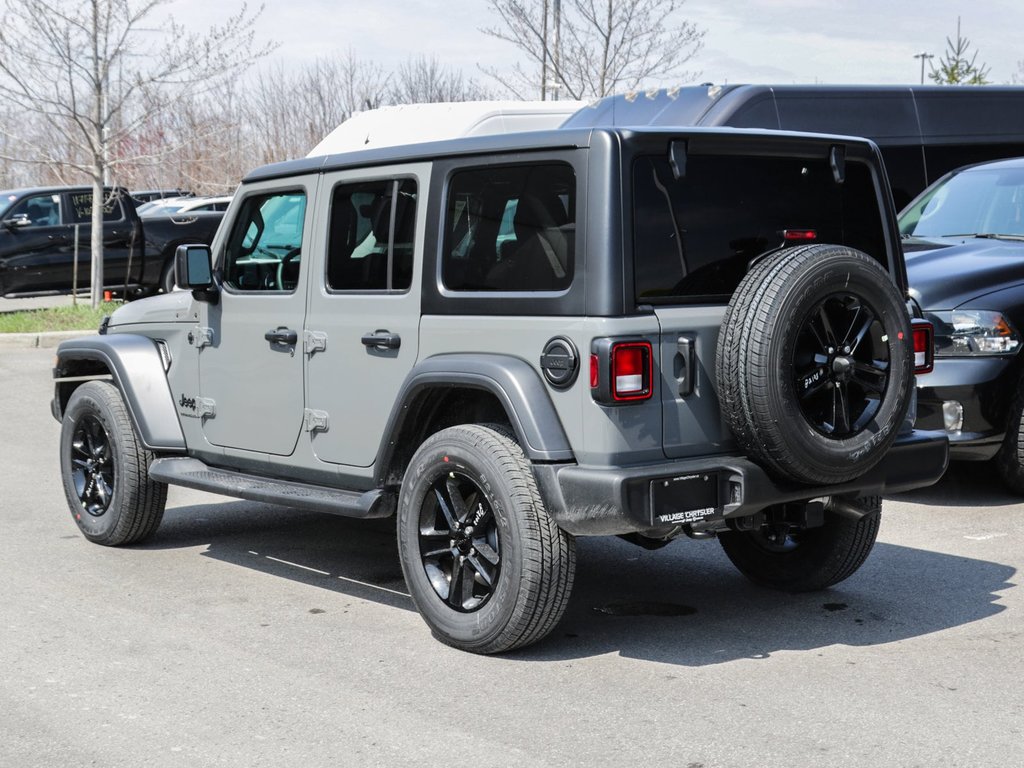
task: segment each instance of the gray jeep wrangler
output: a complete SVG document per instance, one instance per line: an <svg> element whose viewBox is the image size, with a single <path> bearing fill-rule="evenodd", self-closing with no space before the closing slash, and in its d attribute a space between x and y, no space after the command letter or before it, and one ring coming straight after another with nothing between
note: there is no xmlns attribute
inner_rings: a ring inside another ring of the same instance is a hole
<svg viewBox="0 0 1024 768"><path fill-rule="evenodd" d="M53 415L62 423L60 457L69 510L86 538L103 545L127 545L154 535L161 521L168 483L357 518L396 516L400 560L412 598L433 633L445 643L480 654L506 651L540 640L559 622L572 592L576 536L618 535L652 549L682 537L719 540L732 563L758 584L785 590L822 590L852 575L870 554L880 522L881 494L928 485L942 476L948 454L944 435L914 431L914 375L929 363L930 328L912 325L905 303L906 278L889 190L875 145L851 138L729 130L637 130L598 128L509 134L313 158L256 169L243 181L212 247L182 246L175 262L178 291L125 305L92 336L59 347Z"/></svg>

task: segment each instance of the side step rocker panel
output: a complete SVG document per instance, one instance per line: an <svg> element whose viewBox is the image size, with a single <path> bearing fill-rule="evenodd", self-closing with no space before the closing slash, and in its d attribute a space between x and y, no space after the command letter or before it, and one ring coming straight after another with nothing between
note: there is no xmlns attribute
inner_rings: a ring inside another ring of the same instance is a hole
<svg viewBox="0 0 1024 768"><path fill-rule="evenodd" d="M376 489L363 492L311 485L247 474L239 471L212 467L194 458L170 457L155 460L150 466L149 475L151 480L250 500L284 505L306 510L330 513L353 518L378 518L391 516L395 510L395 501L392 494Z"/></svg>

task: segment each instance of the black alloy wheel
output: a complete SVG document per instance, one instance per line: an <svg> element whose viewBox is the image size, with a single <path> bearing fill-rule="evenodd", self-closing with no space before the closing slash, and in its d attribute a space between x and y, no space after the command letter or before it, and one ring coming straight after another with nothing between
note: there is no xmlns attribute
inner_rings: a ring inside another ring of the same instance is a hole
<svg viewBox="0 0 1024 768"><path fill-rule="evenodd" d="M113 497L115 482L113 458L110 440L102 425L95 416L87 415L77 421L71 443L71 453L72 481L79 501L83 510L93 517L100 517L106 513Z"/></svg>
<svg viewBox="0 0 1024 768"><path fill-rule="evenodd" d="M451 608L460 612L472 612L482 607L492 595L500 574L501 562L501 545L495 516L485 496L475 482L462 472L452 471L436 480L430 488L421 510L419 533L420 554L424 571L435 593Z"/></svg>
<svg viewBox="0 0 1024 768"><path fill-rule="evenodd" d="M71 394L63 413L60 443L60 460L63 486L71 515L83 535L92 542L107 546L118 546L137 543L151 536L160 525L166 501L167 485L149 479L148 469L155 456L142 445L137 436L120 391L110 381L90 381L82 384Z"/></svg>
<svg viewBox="0 0 1024 768"><path fill-rule="evenodd" d="M814 244L775 251L754 263L730 299L719 334L715 367L721 411L740 449L778 478L815 485L841 484L863 475L881 461L897 437L910 404L913 387L913 350L911 325L904 298L882 261L844 245Z"/></svg>
<svg viewBox="0 0 1024 768"><path fill-rule="evenodd" d="M548 635L564 613L571 591L575 568L574 538L560 529L547 513L531 464L506 424L461 424L444 429L427 438L414 452L402 481L397 508L397 530L401 567L414 604L435 636L448 645L474 653L501 653L529 645Z"/></svg>
<svg viewBox="0 0 1024 768"><path fill-rule="evenodd" d="M800 327L795 346L793 367L800 410L815 430L829 437L844 438L859 434L878 413L889 381L889 351L887 334L873 308L859 296L848 293L836 293L827 297L811 310Z"/></svg>
<svg viewBox="0 0 1024 768"><path fill-rule="evenodd" d="M805 529L783 523L768 524L754 531L729 531L721 533L718 538L723 550L736 567L751 581L765 587L792 592L816 591L830 587L852 576L865 562L875 543L880 525L882 503L879 496L834 498L826 506L823 526Z"/></svg>

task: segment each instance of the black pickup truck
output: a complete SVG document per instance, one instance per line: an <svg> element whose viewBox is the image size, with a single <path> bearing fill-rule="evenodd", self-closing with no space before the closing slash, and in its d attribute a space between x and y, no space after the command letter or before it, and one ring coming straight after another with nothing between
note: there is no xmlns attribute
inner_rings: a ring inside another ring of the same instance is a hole
<svg viewBox="0 0 1024 768"><path fill-rule="evenodd" d="M60 187L19 189L0 192L0 296L20 296L71 292L74 286L74 265L77 249L78 271L77 288L82 289L90 287L92 187ZM223 214L219 212L192 213L186 216L171 216L140 219L126 192L108 188L104 203L103 232L104 254L104 288L132 296L170 290L173 286L173 256L178 245L184 243L211 243Z"/></svg>

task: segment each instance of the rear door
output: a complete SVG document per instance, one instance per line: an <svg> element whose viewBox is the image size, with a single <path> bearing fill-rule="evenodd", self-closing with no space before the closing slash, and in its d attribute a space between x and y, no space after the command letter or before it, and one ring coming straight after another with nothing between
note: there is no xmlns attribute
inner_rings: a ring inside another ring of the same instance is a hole
<svg viewBox="0 0 1024 768"><path fill-rule="evenodd" d="M691 151L684 172L677 179L665 154L637 156L633 164L634 211L633 216L636 302L653 306L661 326L660 362L664 449L668 457L682 457L712 450L729 451L736 445L720 414L715 375L718 334L729 300L755 260L789 242L788 238L847 245L872 255L884 264L888 258L879 205L879 181L865 163L846 160L844 181L837 182L824 147L816 155L699 153ZM793 360L773 361L774 365L793 367Z"/></svg>
<svg viewBox="0 0 1024 768"><path fill-rule="evenodd" d="M318 230L328 234L322 272L314 276L306 325L307 379L307 406L315 455L324 462L360 467L372 466L394 402L418 355L424 220L422 197L429 184L429 164L414 164L386 169L338 172L325 177Z"/></svg>
<svg viewBox="0 0 1024 768"><path fill-rule="evenodd" d="M103 201L103 243L104 287L114 289L135 283L141 271L141 259L137 257L141 249L134 236L134 217L128 218L124 208L125 204L121 196L108 190ZM74 246L77 225L79 272L79 284L89 285L91 272L91 229L93 193L89 190L65 193L64 216L66 240L69 244L65 251L65 256L55 268L60 270L63 280L68 280L72 269ZM128 279L129 267L135 279Z"/></svg>

